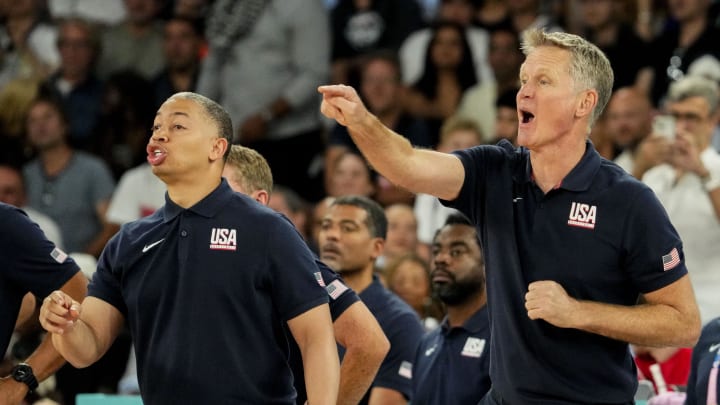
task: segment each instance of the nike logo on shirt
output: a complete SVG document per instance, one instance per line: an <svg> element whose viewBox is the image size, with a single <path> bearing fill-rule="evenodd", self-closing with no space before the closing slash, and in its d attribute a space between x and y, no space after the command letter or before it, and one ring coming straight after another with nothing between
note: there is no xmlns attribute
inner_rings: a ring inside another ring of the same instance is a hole
<svg viewBox="0 0 720 405"><path fill-rule="evenodd" d="M144 246L142 250L143 254L157 245L164 241L164 238L150 244Z"/></svg>
<svg viewBox="0 0 720 405"><path fill-rule="evenodd" d="M709 352L714 352L720 347L720 343L716 343L718 344L714 344L709 347Z"/></svg>

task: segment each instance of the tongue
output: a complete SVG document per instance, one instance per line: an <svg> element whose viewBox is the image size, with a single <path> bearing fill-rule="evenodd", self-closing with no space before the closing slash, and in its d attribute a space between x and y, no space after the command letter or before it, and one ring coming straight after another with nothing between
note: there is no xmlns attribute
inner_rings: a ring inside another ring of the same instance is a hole
<svg viewBox="0 0 720 405"><path fill-rule="evenodd" d="M162 153L158 154L150 153L152 154L148 154L147 159L148 163L151 165L155 166L160 164L165 160L166 156L166 154Z"/></svg>

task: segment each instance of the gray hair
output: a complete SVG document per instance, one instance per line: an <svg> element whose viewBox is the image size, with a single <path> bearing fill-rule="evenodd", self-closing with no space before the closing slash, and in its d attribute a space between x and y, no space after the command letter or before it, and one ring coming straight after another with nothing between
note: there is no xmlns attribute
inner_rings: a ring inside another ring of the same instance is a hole
<svg viewBox="0 0 720 405"><path fill-rule="evenodd" d="M719 90L716 82L701 76L685 76L685 77L671 84L667 96L666 102L679 102L692 97L699 97L703 98L707 101L711 115L717 111L719 100Z"/></svg>
<svg viewBox="0 0 720 405"><path fill-rule="evenodd" d="M589 124L590 128L602 113L611 96L614 78L613 71L609 61L605 55L597 46L577 35L561 32L547 33L541 30L533 29L524 32L521 49L526 56L538 47L545 46L552 46L567 50L571 55L569 73L577 89L595 89L598 94L598 101L591 115Z"/></svg>
<svg viewBox="0 0 720 405"><path fill-rule="evenodd" d="M171 96L168 100L177 98L190 100L201 106L209 118L216 127L218 132L216 136L224 138L228 141L228 146L223 157L223 161L227 160L231 148L233 137L233 132L232 121L226 110L216 102L200 94L191 92L180 92Z"/></svg>

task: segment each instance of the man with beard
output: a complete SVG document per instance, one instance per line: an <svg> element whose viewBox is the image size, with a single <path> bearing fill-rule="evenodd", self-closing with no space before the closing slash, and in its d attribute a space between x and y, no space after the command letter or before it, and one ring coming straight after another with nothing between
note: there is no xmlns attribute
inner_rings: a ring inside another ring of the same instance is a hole
<svg viewBox="0 0 720 405"><path fill-rule="evenodd" d="M489 355L485 349L490 344L490 327L486 303L484 261L475 229L463 214L455 213L450 215L434 237L431 258L432 269L431 276L433 292L446 306L447 314L440 327L426 335L422 340L416 353L413 377L413 405L446 404L477 404L491 387L489 372Z"/></svg>

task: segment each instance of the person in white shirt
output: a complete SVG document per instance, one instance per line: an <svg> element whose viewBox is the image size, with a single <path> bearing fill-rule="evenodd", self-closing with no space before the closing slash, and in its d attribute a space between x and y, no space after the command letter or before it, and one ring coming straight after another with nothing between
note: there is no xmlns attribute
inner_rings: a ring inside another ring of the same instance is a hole
<svg viewBox="0 0 720 405"><path fill-rule="evenodd" d="M673 152L667 163L655 167L645 173L642 180L655 191L682 239L687 266L696 295L703 323L720 315L720 300L716 297L720 283L720 195L720 155L710 144L713 131L718 121L718 84L701 77L688 76L670 85L666 110L676 119L676 138L673 144Z"/></svg>

